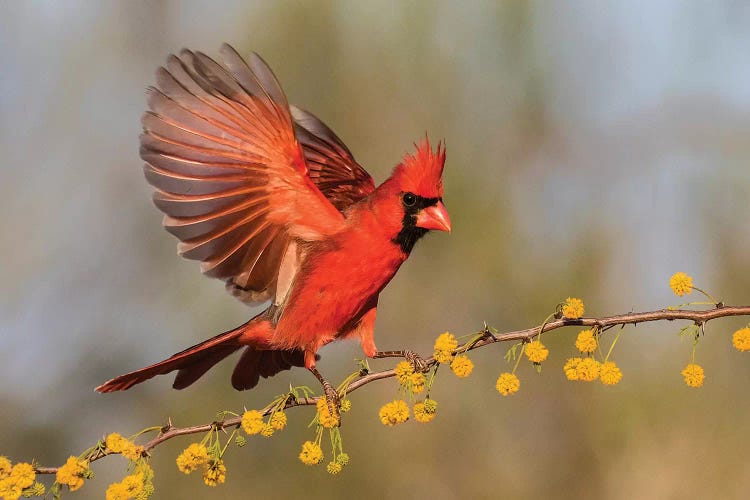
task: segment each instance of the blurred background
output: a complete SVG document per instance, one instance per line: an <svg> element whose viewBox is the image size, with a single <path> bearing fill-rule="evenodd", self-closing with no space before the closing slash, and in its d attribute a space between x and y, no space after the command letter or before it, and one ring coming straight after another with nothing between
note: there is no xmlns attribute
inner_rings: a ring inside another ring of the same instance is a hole
<svg viewBox="0 0 750 500"><path fill-rule="evenodd" d="M538 325L559 301L570 295L584 298L589 316L655 309L680 302L667 287L670 275L681 270L729 304L750 304L747 216L750 209L750 7L743 2L397 2L242 2L3 2L0 6L0 284L0 402L0 455L56 466L113 430L129 435L149 425L206 423L219 411L259 407L292 385L316 384L305 370L286 372L250 392L238 393L228 384L233 362L224 362L187 391L171 390L171 376L160 377L124 393L100 395L92 388L115 375L149 364L242 322L255 312L226 295L221 282L201 277L197 264L175 257L175 240L163 230L136 152L146 89L168 54L185 46L215 56L225 40L245 54L256 50L271 64L291 101L312 110L337 131L378 183L424 133L447 140L446 199L455 231L426 237L381 297L376 335L380 349L412 348L427 355L440 332L473 333L486 321L502 331ZM173 460L191 439L172 440L154 452L156 498L413 498L746 498L749 487L750 356L733 350L729 337L747 318L712 321L696 355L708 374L702 390L686 388L679 373L690 358L691 343L678 340L679 323L628 327L613 353L625 376L617 387L566 382L560 367L574 352L575 327L546 337L551 354L540 376L527 362L520 365L521 392L504 399L493 389L497 375L506 369L504 345L474 352L475 372L466 380L441 372L432 395L441 405L435 422L386 428L377 421L377 409L396 395L395 381L376 383L352 395L353 409L344 422L343 440L352 462L338 478L296 460L301 442L311 437L309 408L291 410L289 430L229 452L227 483L213 490L177 471ZM320 368L335 381L353 371L361 350L355 342L325 347ZM108 484L124 476L126 462L116 457L95 463L96 477L73 498L101 498ZM395 362L378 360L370 366L384 370Z"/></svg>

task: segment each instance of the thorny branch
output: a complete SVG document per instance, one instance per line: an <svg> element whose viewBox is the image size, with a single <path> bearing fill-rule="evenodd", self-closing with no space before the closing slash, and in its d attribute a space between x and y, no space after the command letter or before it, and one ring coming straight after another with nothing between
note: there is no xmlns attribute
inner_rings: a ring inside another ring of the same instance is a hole
<svg viewBox="0 0 750 500"><path fill-rule="evenodd" d="M691 321L700 326L713 319L734 316L750 316L750 306L726 306L720 303L715 308L701 311L677 309L663 309L649 312L631 313L599 318L582 318L573 320L564 318L555 319L542 325L522 330L493 334L487 329L479 333L485 333L484 337L473 341L472 345L461 344L457 347L456 352L472 350L499 342L518 341L528 342L540 334L542 326L545 332L569 326L598 327L602 332L617 326L634 325L645 322L683 320ZM220 430L240 426L241 417L233 417L212 423L187 427L174 427L171 422L162 428L158 435L143 445L144 451L148 452L165 441L180 436L206 432L216 429ZM348 385L347 393L352 392L372 382L396 376L392 369L377 372L365 373ZM288 398L284 409L300 406L315 405L320 397L307 397L303 398ZM36 467L38 474L55 474L58 468L54 467ZM111 453L104 451L100 451L90 458L91 462L98 460ZM425 372L437 362L433 357L423 358L426 363ZM260 412L267 415L274 411L274 406L270 405Z"/></svg>

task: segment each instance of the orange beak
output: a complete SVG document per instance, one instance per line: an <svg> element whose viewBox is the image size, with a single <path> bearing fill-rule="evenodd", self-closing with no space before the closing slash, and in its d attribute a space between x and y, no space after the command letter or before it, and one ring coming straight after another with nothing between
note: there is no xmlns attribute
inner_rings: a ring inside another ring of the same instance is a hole
<svg viewBox="0 0 750 500"><path fill-rule="evenodd" d="M417 216L416 226L425 229L436 230L450 232L451 230L451 222L446 208L440 200L436 205L427 207L418 213Z"/></svg>

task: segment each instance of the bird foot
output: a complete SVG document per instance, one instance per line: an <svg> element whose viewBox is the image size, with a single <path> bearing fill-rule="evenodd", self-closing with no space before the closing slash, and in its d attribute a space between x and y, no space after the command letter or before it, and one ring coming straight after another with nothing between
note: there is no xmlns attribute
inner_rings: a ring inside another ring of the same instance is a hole
<svg viewBox="0 0 750 500"><path fill-rule="evenodd" d="M404 358L412 364L415 372L424 372L428 369L428 364L423 358L413 351L409 350L404 350Z"/></svg>
<svg viewBox="0 0 750 500"><path fill-rule="evenodd" d="M323 389L326 399L328 409L331 415L334 416L339 423L340 427L340 410L341 404L340 397L338 393L334 387L327 381L323 381L322 384Z"/></svg>

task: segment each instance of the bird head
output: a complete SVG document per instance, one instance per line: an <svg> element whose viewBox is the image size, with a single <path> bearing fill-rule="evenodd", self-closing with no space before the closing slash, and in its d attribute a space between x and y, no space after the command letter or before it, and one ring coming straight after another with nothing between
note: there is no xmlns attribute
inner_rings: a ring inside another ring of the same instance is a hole
<svg viewBox="0 0 750 500"><path fill-rule="evenodd" d="M450 218L442 200L443 196L442 174L445 160L445 149L440 142L434 152L427 137L415 146L416 150L414 154L406 154L398 165L394 169L391 176L383 186L393 214L399 219L396 224L399 230L393 241L401 246L402 250L408 254L417 240L430 230L451 232Z"/></svg>

